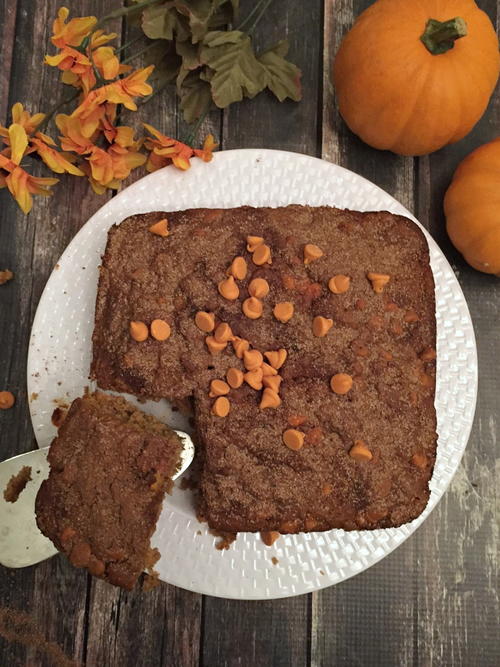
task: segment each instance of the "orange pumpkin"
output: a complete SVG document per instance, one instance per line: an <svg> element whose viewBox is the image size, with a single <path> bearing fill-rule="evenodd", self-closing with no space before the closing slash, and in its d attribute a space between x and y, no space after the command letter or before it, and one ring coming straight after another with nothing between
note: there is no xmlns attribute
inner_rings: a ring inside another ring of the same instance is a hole
<svg viewBox="0 0 500 667"><path fill-rule="evenodd" d="M500 67L498 39L490 19L472 0L378 0L361 14L342 42L334 63L334 80L340 113L352 131L371 146L405 155L424 155L463 138L483 115L498 78Z"/></svg>
<svg viewBox="0 0 500 667"><path fill-rule="evenodd" d="M444 205L448 233L453 243L471 266L483 272L500 276L500 136L496 139L478 148L462 161L455 173L452 182L445 196Z"/></svg>

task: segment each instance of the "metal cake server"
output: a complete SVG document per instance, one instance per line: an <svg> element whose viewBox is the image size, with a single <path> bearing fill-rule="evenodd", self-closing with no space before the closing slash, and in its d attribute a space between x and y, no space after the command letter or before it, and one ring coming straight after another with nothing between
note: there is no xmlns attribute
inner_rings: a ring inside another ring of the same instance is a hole
<svg viewBox="0 0 500 667"><path fill-rule="evenodd" d="M40 532L36 523L35 514L35 501L37 493L41 484L49 475L49 465L47 459L49 447L45 447L16 456L0 463L0 564L6 567L19 568L33 565L56 554L57 550L51 541ZM23 466L31 466L31 479L19 496L18 500L13 503L5 501L3 492L12 476L17 474ZM181 453L181 466L172 479L178 478L189 466L194 458L194 446L190 436L183 432L176 430L183 443L183 449Z"/></svg>

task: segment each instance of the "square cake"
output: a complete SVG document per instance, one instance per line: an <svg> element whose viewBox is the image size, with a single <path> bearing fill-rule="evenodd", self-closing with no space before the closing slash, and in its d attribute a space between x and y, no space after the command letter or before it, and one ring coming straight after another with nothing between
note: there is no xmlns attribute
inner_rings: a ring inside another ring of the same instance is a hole
<svg viewBox="0 0 500 667"><path fill-rule="evenodd" d="M74 400L49 451L50 475L41 485L36 501L37 523L42 533L51 539L57 548L66 554L73 565L87 568L90 573L126 589L131 589L144 569L151 568L160 555L149 545L160 513L164 495L172 486L171 479L179 466L182 444L178 435L156 419L141 412L124 399L97 392Z"/></svg>
<svg viewBox="0 0 500 667"><path fill-rule="evenodd" d="M434 285L425 235L411 220L386 212L354 212L332 208L294 205L280 208L201 209L135 215L110 229L101 269L97 298L91 374L101 387L155 399L166 398L181 406L192 402L197 430L200 463L199 512L212 528L222 531L273 531L291 533L342 528L348 530L399 526L417 517L426 506L436 450L435 378L436 336Z"/></svg>

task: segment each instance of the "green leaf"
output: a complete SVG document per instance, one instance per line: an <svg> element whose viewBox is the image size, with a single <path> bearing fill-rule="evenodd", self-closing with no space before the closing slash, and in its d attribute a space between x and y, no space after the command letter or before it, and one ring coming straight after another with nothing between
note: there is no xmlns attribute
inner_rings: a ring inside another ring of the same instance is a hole
<svg viewBox="0 0 500 667"><path fill-rule="evenodd" d="M300 81L302 74L301 70L295 65L285 59L289 47L287 40L282 40L262 54L258 58L259 62L264 66L267 72L268 80L267 86L282 103L287 97L295 101L300 101L302 97L302 89Z"/></svg>
<svg viewBox="0 0 500 667"><path fill-rule="evenodd" d="M201 80L196 73L191 73L185 80L180 94L181 98L180 106L184 113L184 118L187 123L193 123L210 107L212 100L210 85L205 81Z"/></svg>
<svg viewBox="0 0 500 667"><path fill-rule="evenodd" d="M145 35L151 39L165 39L169 40L173 39L175 26L177 21L176 11L172 7L170 2L165 5L156 5L146 8L143 13L142 22L142 28Z"/></svg>
<svg viewBox="0 0 500 667"><path fill-rule="evenodd" d="M244 33L240 31L214 31L207 34L204 39L200 54L200 61L209 66L214 72L211 82L212 96L215 103L219 108L224 108L236 101L241 101L244 96L252 98L264 89L268 82L267 70L257 59L253 50L251 39Z"/></svg>
<svg viewBox="0 0 500 667"><path fill-rule="evenodd" d="M151 39L162 39L171 40L175 37L180 41L187 40L189 36L189 30L184 17L179 14L177 10L175 1L170 1L160 5L154 5L145 9L143 13L142 22L142 28L145 35Z"/></svg>

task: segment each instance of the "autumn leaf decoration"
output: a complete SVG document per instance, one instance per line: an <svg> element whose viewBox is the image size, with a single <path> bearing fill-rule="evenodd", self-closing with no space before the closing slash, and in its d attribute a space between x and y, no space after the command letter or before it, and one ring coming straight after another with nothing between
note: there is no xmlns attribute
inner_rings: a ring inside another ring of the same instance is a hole
<svg viewBox="0 0 500 667"><path fill-rule="evenodd" d="M190 123L200 118L213 103L222 109L246 97L251 98L268 88L281 102L288 98L298 102L301 98L301 72L297 66L287 60L288 42L283 40L262 53L256 54L251 35L253 30L269 5L269 0L257 2L247 18L235 29L228 30L222 28L235 23L239 0L202 0L192 1L168 0L143 9L141 25L145 35L152 40L164 40L164 50L152 55L152 59L164 84L174 80L185 120Z"/></svg>
<svg viewBox="0 0 500 667"><path fill-rule="evenodd" d="M251 99L267 88L281 101L289 98L296 101L301 99L300 70L286 59L289 44L284 40L260 54L255 52L251 34L273 0L259 0L241 24L237 24L238 0L135 0L135 4L120 7L100 19L93 16L69 18L69 9L61 7L53 23L51 41L57 52L46 55L44 63L61 71L60 80L73 92L47 113L31 113L19 102L12 107L11 123L0 128L0 187L8 190L25 214L32 209L32 195L49 196L58 178L33 176L27 169L33 159L42 161L52 172L87 178L94 191L99 194L109 189L119 189L132 170L144 165L149 172L171 164L180 169L189 170L191 157L209 162L217 145L213 137L208 134L201 149L192 148L202 121L213 105L222 109L246 97ZM118 124L122 107L133 112L168 85L174 83L186 121L195 124L185 141L169 138L147 122L142 124L147 134L136 137L136 128ZM104 22L126 16L140 24L148 42L139 52L123 61L119 55L129 44L118 48L112 44L118 36L100 29ZM144 56L149 63L144 67L134 68L127 63ZM67 113L55 113L62 107L72 103L74 108ZM55 128L46 128L53 119Z"/></svg>

